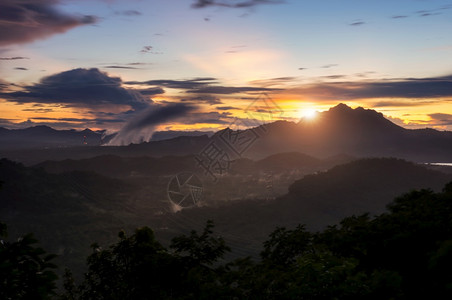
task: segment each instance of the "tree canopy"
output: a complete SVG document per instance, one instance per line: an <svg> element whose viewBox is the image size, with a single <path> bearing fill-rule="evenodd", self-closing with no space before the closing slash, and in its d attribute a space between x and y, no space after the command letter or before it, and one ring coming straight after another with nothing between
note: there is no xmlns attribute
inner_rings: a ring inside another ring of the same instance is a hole
<svg viewBox="0 0 452 300"><path fill-rule="evenodd" d="M123 231L119 232L117 242L104 248L97 244L92 244L92 253L86 260L88 270L81 282L77 283L68 270L64 277L64 291L57 297L61 299L415 299L452 299L452 276L449 271L452 264L452 182L439 193L428 190L412 191L397 198L389 205L386 213L372 218L367 214L345 218L337 225L331 226L319 232L308 232L303 225L292 228L276 228L264 244L258 262L246 257L227 262L222 256L230 249L221 237L215 235L213 222L209 220L201 233L195 231L174 238L168 248L164 247L156 238L152 229L145 227L137 229L130 237ZM35 240L29 235L15 242L6 242L2 238L0 252L1 283L0 295L7 299L25 299L37 294L36 300L54 297L56 278L50 260L54 257L33 246ZM3 224L0 229L3 238L7 232Z"/></svg>

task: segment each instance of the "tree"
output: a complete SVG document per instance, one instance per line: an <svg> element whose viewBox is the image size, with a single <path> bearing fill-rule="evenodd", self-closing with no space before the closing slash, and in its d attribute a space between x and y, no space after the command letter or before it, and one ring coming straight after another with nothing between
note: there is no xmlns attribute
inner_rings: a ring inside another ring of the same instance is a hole
<svg viewBox="0 0 452 300"><path fill-rule="evenodd" d="M57 255L48 254L42 248L35 246L38 241L30 234L25 235L12 242L6 240L7 236L7 228L6 224L0 222L0 299L50 299L55 293L57 276L53 270L57 267L51 262Z"/></svg>
<svg viewBox="0 0 452 300"><path fill-rule="evenodd" d="M77 293L74 292L72 287L66 289L67 294L66 297L73 297L78 293L81 299L143 299L156 298L158 299L168 297L171 291L168 285L171 281L171 267L172 260L166 249L156 240L153 231L147 227L137 229L133 235L129 237L122 231L118 234L119 242L111 246L107 249L103 249L97 244L92 245L93 253L87 258L88 271L85 275L85 279L79 287Z"/></svg>
<svg viewBox="0 0 452 300"><path fill-rule="evenodd" d="M178 237L173 238L170 248L174 249L176 254L196 265L200 264L203 265L211 265L223 257L224 254L231 249L226 244L223 238L219 237L212 237L214 224L212 220L208 220L202 234L200 236L196 231L192 230L189 236L182 235Z"/></svg>
<svg viewBox="0 0 452 300"><path fill-rule="evenodd" d="M120 241L103 250L97 243L92 245L93 253L87 258L88 270L82 283L78 286L74 285L72 277L68 272L65 277L65 293L61 298L66 299L155 299L211 299L213 294L218 294L217 275L216 268L211 266L220 259L228 248L222 238L213 237L213 222L209 221L200 236L196 231L192 231L188 237L184 235L174 238L171 245L172 253L163 247L155 238L154 232L148 227L137 229L133 235L128 237L122 230L118 235Z"/></svg>

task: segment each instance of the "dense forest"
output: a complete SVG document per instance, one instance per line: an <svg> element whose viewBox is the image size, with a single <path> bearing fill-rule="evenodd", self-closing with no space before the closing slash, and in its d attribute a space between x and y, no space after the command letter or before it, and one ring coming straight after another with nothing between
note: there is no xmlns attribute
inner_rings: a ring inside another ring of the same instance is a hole
<svg viewBox="0 0 452 300"><path fill-rule="evenodd" d="M245 256L230 262L222 258L230 250L224 239L216 234L213 221L208 221L202 231L176 236L168 247L163 246L156 238L152 229L143 226L128 236L123 230L119 232L117 242L109 246L92 243L92 253L86 259L87 270L81 281L75 280L68 269L60 280L62 287L57 289L57 266L52 263L55 257L39 247L32 235L26 235L16 240L7 240L7 225L1 223L0 262L0 299L7 299L452 299L452 276L449 270L452 263L452 182L437 193L426 189L412 191L396 198L387 208L387 212L373 217L367 214L347 217L338 224L317 232L308 232L303 225L292 228L276 228L264 243L258 261Z"/></svg>

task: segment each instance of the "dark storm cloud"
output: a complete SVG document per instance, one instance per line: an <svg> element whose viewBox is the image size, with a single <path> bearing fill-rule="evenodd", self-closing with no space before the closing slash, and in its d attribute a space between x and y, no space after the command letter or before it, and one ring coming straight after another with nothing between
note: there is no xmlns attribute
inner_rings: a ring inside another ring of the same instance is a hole
<svg viewBox="0 0 452 300"><path fill-rule="evenodd" d="M381 98L408 98L413 99L418 98L439 98L452 97L452 75L448 76L427 78L409 78L389 80L383 80L371 82L326 82L303 86L295 90L297 93L304 93L312 95L318 95L319 98L328 99L336 99L340 97L352 99Z"/></svg>
<svg viewBox="0 0 452 300"><path fill-rule="evenodd" d="M140 93L134 90L123 88L121 79L117 77L111 77L95 68L89 69L85 69L79 68L45 77L38 83L33 85L23 87L24 91L13 92L9 93L3 93L0 95L12 102L23 103L28 103L32 102L41 103L55 103L62 104L66 106L83 107L91 107L101 105L129 105L135 110L145 108L151 103L143 98Z"/></svg>
<svg viewBox="0 0 452 300"><path fill-rule="evenodd" d="M242 8L251 7L264 4L281 4L285 2L286 1L280 0L250 0L246 1L240 0L241 1L233 0L225 0L221 1L213 0L197 0L192 4L192 8L202 8L215 6L233 8Z"/></svg>
<svg viewBox="0 0 452 300"><path fill-rule="evenodd" d="M216 78L207 77L205 78L196 78L185 80L161 80L137 81L131 81L125 82L125 84L134 85L140 85L159 86L163 86L168 88L181 89L192 89L201 87L213 83L217 82Z"/></svg>
<svg viewBox="0 0 452 300"><path fill-rule="evenodd" d="M11 60L15 60L30 59L27 57L18 56L14 57L0 57L0 60L10 61ZM1 28L1 24L0 26Z"/></svg>
<svg viewBox="0 0 452 300"><path fill-rule="evenodd" d="M39 39L45 38L58 33L63 33L72 28L83 25L97 23L97 18L93 16L80 16L70 15L60 11L56 7L60 0L2 0L0 3L0 46L14 44L27 43Z"/></svg>

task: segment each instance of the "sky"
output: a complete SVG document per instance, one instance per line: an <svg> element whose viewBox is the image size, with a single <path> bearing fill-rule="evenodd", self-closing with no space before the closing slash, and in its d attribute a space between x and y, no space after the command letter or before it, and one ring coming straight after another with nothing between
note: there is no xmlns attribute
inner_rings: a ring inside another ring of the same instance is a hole
<svg viewBox="0 0 452 300"><path fill-rule="evenodd" d="M431 127L441 130L452 130L452 1L430 0L321 0L151 0L0 0L0 127L20 128L44 124L59 129L85 129L115 131L126 131L132 128L146 132L157 130L215 130L239 123L246 126L252 118L280 119L296 122L313 110L324 111L340 103L377 110L397 124L409 128ZM265 113L265 117L249 114L250 110Z"/></svg>

